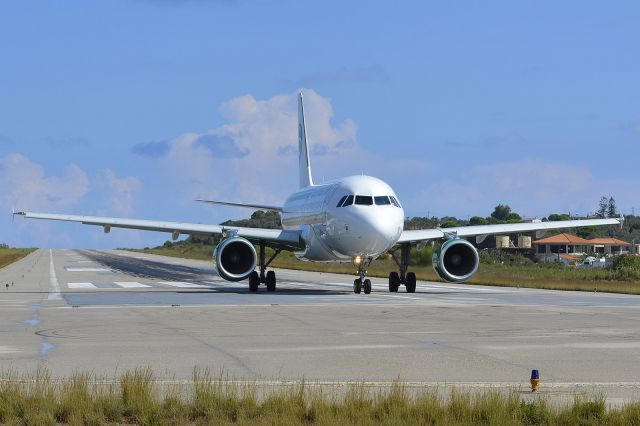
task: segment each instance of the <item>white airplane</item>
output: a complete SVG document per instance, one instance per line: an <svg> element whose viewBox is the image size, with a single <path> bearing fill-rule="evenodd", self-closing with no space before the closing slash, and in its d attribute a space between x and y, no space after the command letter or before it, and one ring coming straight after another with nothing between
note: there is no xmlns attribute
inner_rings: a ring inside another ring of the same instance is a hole
<svg viewBox="0 0 640 426"><path fill-rule="evenodd" d="M307 140L302 93L298 98L299 189L286 200L283 206L274 206L206 200L196 200L208 203L276 211L281 213L282 230L118 218L39 213L23 211L13 213L28 218L80 222L84 224L103 226L105 234L113 228L125 228L151 231L170 232L175 241L181 234L222 235L223 239L213 252L214 263L220 276L228 281L240 281L248 278L250 292L256 292L261 283L265 283L267 291L276 291L276 273L266 268L282 250L293 251L298 259L319 262L353 262L358 268L358 278L354 279L353 292L371 293L371 282L366 277L366 269L371 262L382 254L390 253L399 268L389 274L389 292L396 292L402 284L408 293L416 292L416 274L408 271L411 245L420 246L432 241L443 241L433 255L433 266L439 277L450 282L465 282L479 270L479 255L477 249L463 237L476 237L476 242L480 242L488 235L533 232L542 232L553 229L620 224L618 219L569 220L552 222L482 225L438 229L404 230L404 211L393 189L383 181L374 177L356 175L321 184L313 184ZM274 255L266 261L265 250L267 246L275 249Z"/></svg>

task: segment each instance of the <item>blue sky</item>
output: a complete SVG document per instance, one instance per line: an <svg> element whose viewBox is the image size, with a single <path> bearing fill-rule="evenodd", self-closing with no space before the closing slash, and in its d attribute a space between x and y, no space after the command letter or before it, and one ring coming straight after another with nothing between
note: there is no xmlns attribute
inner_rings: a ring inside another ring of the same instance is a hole
<svg viewBox="0 0 640 426"><path fill-rule="evenodd" d="M8 213L12 206L33 210L213 223L246 216L251 212L194 203L198 195L234 201L280 203L295 187L295 92L304 90L308 106L308 123L316 182L364 172L387 180L401 197L408 215L487 215L497 203L507 203L523 215L544 216L554 212L593 212L601 195L613 196L623 212L640 209L638 160L640 152L640 57L636 53L640 32L640 5L634 1L498 2L393 2L201 0L116 0L92 2L70 0L61 2L32 1L2 2L0 26L0 208ZM117 230L105 237L101 230L79 225L12 221L8 214L0 222L2 241L16 246L75 247L145 246L163 242L167 235Z"/></svg>

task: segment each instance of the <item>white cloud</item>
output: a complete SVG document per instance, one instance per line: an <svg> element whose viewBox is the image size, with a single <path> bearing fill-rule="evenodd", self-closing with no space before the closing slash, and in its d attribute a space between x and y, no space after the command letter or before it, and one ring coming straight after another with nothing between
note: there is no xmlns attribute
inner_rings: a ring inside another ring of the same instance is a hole
<svg viewBox="0 0 640 426"><path fill-rule="evenodd" d="M139 191L141 186L139 178L135 176L123 177L117 177L115 173L110 169L103 169L98 174L96 181L97 188L105 190L107 194L105 198L106 204L105 211L109 214L115 214L125 216L129 216L133 214L134 210L134 194Z"/></svg>
<svg viewBox="0 0 640 426"><path fill-rule="evenodd" d="M39 209L50 210L64 210L78 203L89 190L89 180L85 172L73 163L66 167L64 176L46 176L43 167L21 154L10 154L0 159L0 190L2 194L2 203L5 208L13 206L35 210Z"/></svg>
<svg viewBox="0 0 640 426"><path fill-rule="evenodd" d="M250 95L239 96L224 103L218 110L227 123L201 134L186 133L171 141L169 150L162 160L165 167L188 188L185 195L189 199L201 196L253 202L278 203L296 187L297 181L297 93L274 96L266 100L258 100ZM308 134L313 160L326 157L335 160L346 153L355 153L359 148L356 141L357 127L353 120L346 119L336 125L332 122L334 115L330 100L322 97L312 90L304 90ZM296 155L285 155L293 151Z"/></svg>
<svg viewBox="0 0 640 426"><path fill-rule="evenodd" d="M0 210L7 212L13 207L20 209L36 211L59 212L68 211L82 200L89 190L89 179L84 171L74 164L68 165L63 176L47 176L42 166L32 161L24 155L18 154L10 154L0 159ZM2 232L7 242L20 245L25 243L24 231L30 235L30 245L45 246L53 244L59 247L72 244L72 239L66 231L64 226L55 226L51 223L35 221L31 222L22 221L16 224L12 224Z"/></svg>

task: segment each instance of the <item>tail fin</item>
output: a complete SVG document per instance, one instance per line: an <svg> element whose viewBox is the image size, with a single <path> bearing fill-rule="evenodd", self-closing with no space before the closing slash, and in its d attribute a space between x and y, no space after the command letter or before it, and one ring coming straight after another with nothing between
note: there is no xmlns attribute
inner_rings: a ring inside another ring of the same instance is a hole
<svg viewBox="0 0 640 426"><path fill-rule="evenodd" d="M298 100L298 134L299 156L299 184L301 188L308 186L313 186L308 146L307 142L305 120L304 114L303 99L302 93L299 93Z"/></svg>

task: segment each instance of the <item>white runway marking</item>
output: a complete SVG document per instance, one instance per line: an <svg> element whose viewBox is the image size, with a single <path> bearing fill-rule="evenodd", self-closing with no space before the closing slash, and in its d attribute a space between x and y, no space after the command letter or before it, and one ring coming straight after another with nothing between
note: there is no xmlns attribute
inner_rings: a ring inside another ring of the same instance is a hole
<svg viewBox="0 0 640 426"><path fill-rule="evenodd" d="M77 261L77 263L91 263L94 261L88 260L81 260Z"/></svg>
<svg viewBox="0 0 640 426"><path fill-rule="evenodd" d="M115 282L113 283L123 288L147 288L152 287L152 286L145 284L144 284L137 282Z"/></svg>
<svg viewBox="0 0 640 426"><path fill-rule="evenodd" d="M69 267L64 268L69 272L113 272L109 269L105 268L83 268Z"/></svg>
<svg viewBox="0 0 640 426"><path fill-rule="evenodd" d="M159 282L159 284L167 285L175 287L184 288L207 288L209 287L199 284L184 282L177 282L171 281L169 282Z"/></svg>
<svg viewBox="0 0 640 426"><path fill-rule="evenodd" d="M48 300L54 300L61 299L60 287L56 276L53 259L52 251L50 248L49 252L50 256L50 290L48 296Z"/></svg>
<svg viewBox="0 0 640 426"><path fill-rule="evenodd" d="M332 351L337 350L360 350L383 349L388 349L407 348L412 346L410 345L382 344L380 345L336 345L314 346L287 347L273 348L257 348L245 349L244 352L297 352L302 351L307 352L324 351L328 350Z"/></svg>
<svg viewBox="0 0 640 426"><path fill-rule="evenodd" d="M97 288L93 283L87 282L78 282L74 283L69 283L67 284L70 289L97 289Z"/></svg>
<svg viewBox="0 0 640 426"><path fill-rule="evenodd" d="M9 354L16 353L20 352L20 350L14 347L8 346L0 346L0 354Z"/></svg>

